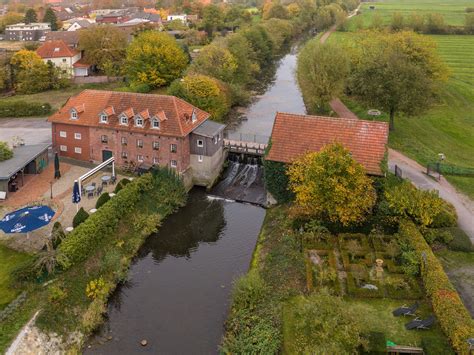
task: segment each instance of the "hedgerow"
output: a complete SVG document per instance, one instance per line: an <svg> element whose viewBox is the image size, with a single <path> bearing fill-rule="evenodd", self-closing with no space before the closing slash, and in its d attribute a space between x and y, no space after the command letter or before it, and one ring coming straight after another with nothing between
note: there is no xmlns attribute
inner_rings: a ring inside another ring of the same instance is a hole
<svg viewBox="0 0 474 355"><path fill-rule="evenodd" d="M420 259L421 269L421 274L427 294L431 297L433 309L441 327L450 340L454 349L460 354L469 354L469 347L467 341L474 333L474 322L461 300L458 294L446 275L441 264L413 222L405 220L400 223L399 230L400 237L407 241L417 253Z"/></svg>
<svg viewBox="0 0 474 355"><path fill-rule="evenodd" d="M45 116L50 114L52 109L50 104L48 103L29 102L23 101L6 101L4 102L0 102L0 117L17 117L40 116Z"/></svg>

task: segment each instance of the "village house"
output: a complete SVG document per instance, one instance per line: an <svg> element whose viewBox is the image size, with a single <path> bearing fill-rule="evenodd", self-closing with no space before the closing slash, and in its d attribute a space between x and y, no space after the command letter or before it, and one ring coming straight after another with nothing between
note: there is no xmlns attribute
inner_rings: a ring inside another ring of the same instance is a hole
<svg viewBox="0 0 474 355"><path fill-rule="evenodd" d="M54 31L46 34L46 41L56 41L60 40L67 44L69 47L74 49L78 48L79 44L79 31L70 31L72 32L64 31Z"/></svg>
<svg viewBox="0 0 474 355"><path fill-rule="evenodd" d="M383 176L382 163L385 156L389 129L387 123L383 122L341 118L302 115L277 112L275 119L271 137L271 145L266 160L289 164L306 153L319 151L326 145L336 142L340 143L350 151L354 159L364 166L369 175Z"/></svg>
<svg viewBox="0 0 474 355"><path fill-rule="evenodd" d="M28 24L22 23L6 26L5 33L5 39L9 41L39 41L44 40L47 33L51 31L51 25L48 23L32 23Z"/></svg>
<svg viewBox="0 0 474 355"><path fill-rule="evenodd" d="M81 52L69 47L65 42L61 40L55 41L48 41L38 48L36 52L46 63L50 62L62 70L62 72L69 76L80 77L88 76L90 65L87 64L81 61L82 56Z"/></svg>
<svg viewBox="0 0 474 355"><path fill-rule="evenodd" d="M187 187L194 185L209 186L216 180L222 168L224 159L223 138L224 125L209 121L209 114L174 96L129 93L108 91L86 90L70 98L64 106L48 119L52 124L53 147L63 157L89 162L98 163L114 157L118 166L146 169L154 165L172 168L181 175Z"/></svg>
<svg viewBox="0 0 474 355"><path fill-rule="evenodd" d="M67 27L66 30L71 32L80 30L81 29L86 29L94 25L94 22L92 22L86 19L76 19L75 21L69 22L68 26L65 27Z"/></svg>

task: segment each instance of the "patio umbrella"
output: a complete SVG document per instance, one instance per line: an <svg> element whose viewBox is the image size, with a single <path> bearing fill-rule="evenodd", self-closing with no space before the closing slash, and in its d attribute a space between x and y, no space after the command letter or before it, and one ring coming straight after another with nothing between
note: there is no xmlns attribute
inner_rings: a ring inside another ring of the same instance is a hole
<svg viewBox="0 0 474 355"><path fill-rule="evenodd" d="M55 179L59 179L61 177L60 168L60 163L58 153L55 153L54 164L55 171L54 176Z"/></svg>
<svg viewBox="0 0 474 355"><path fill-rule="evenodd" d="M4 216L0 223L0 229L9 234L18 233L28 233L49 224L55 213L49 206L31 206L10 213Z"/></svg>
<svg viewBox="0 0 474 355"><path fill-rule="evenodd" d="M76 209L78 212L78 205L81 200L81 197L79 189L79 185L77 180L75 180L73 190L72 200L73 204L76 204Z"/></svg>

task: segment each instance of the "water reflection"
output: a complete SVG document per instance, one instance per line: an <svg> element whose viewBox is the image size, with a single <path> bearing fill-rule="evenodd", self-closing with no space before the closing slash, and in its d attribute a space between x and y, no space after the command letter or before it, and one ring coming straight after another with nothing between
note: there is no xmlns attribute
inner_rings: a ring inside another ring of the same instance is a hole
<svg viewBox="0 0 474 355"><path fill-rule="evenodd" d="M239 275L246 272L264 216L264 210L254 206L209 199L203 191L192 191L188 205L168 218L157 234L150 237L142 248L130 271L130 280L119 288L109 303L108 320L95 336L91 340L85 353L110 354L158 353L163 354L208 354L217 353L217 347L220 341L227 312L232 280ZM145 348L139 344L142 339L147 339L148 344Z"/></svg>

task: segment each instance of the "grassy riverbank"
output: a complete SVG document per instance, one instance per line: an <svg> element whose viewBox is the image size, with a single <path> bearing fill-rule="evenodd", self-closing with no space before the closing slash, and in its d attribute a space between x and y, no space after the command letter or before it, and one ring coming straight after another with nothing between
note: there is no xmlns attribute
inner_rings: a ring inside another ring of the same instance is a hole
<svg viewBox="0 0 474 355"><path fill-rule="evenodd" d="M134 256L144 241L157 227L164 218L185 203L185 192L180 179L165 170L153 175L148 174L136 179L125 187L114 197L64 239L59 248L56 257L63 269L42 278L41 284L31 270L31 266L18 275L23 281L17 280L17 284L25 288L28 293L27 301L4 322L0 323L0 352L4 351L24 324L36 310L41 310L35 325L46 333L55 333L63 337L67 348L79 348L84 338L101 323L106 309L107 299L118 283L126 279L129 266ZM113 212L121 213L118 219ZM135 203L126 202L136 198ZM74 333L80 334L71 338Z"/></svg>

